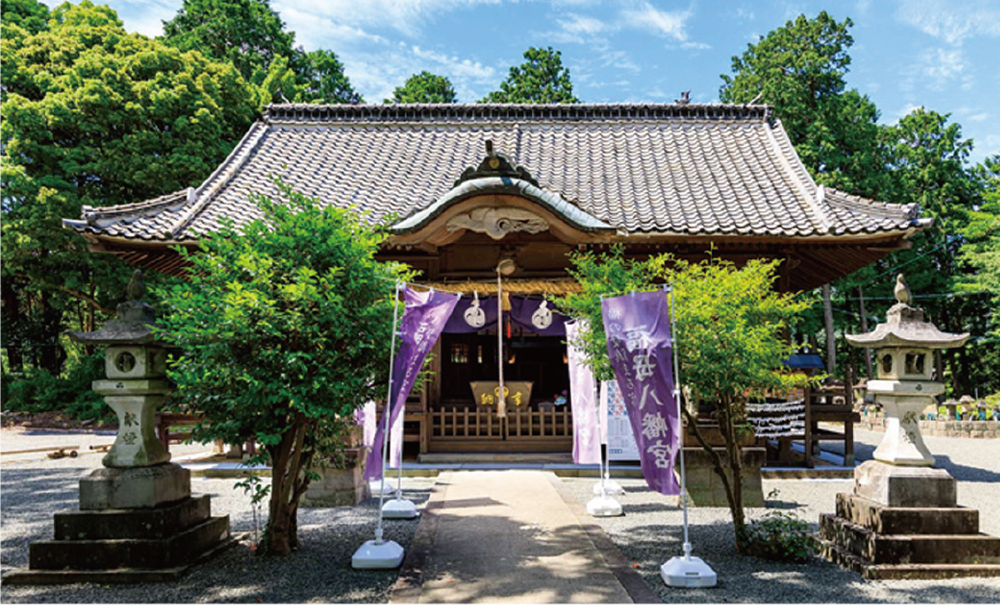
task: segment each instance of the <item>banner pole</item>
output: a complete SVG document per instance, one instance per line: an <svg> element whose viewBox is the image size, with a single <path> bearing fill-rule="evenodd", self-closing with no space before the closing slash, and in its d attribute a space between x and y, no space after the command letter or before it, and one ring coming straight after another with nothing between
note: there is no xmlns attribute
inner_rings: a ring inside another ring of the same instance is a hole
<svg viewBox="0 0 1000 605"><path fill-rule="evenodd" d="M497 318L498 350L498 366L499 388L497 408L497 412L498 418L506 418L506 404L504 374L503 329L503 315L502 276L499 264L497 270L498 313Z"/></svg>
<svg viewBox="0 0 1000 605"><path fill-rule="evenodd" d="M686 488L686 472L684 454L684 434L680 384L679 377L679 366L676 340L673 298L672 287L668 292L668 308L670 313L671 335L671 341L674 375L674 395L677 406L678 422L680 433L679 459L681 467L681 492L683 516L683 533L684 541L683 548L686 559L690 559L691 546L689 540L688 507Z"/></svg>
<svg viewBox="0 0 1000 605"><path fill-rule="evenodd" d="M677 418L680 435L679 460L681 467L681 494L683 517L683 557L674 557L662 565L660 571L661 578L669 587L712 587L717 585L717 574L700 557L691 557L692 548L689 540L688 501L686 486L686 474L684 454L684 434L681 397L681 390L679 378L679 359L677 344L673 290L672 284L664 287L668 296L668 310L670 318L670 338L673 361L674 395L677 407Z"/></svg>
<svg viewBox="0 0 1000 605"><path fill-rule="evenodd" d="M383 467L381 474L381 484L379 498L379 510L378 521L375 535L377 544L382 544L384 534L383 523L383 506L385 490L385 477L387 465L389 433L390 428L389 419L391 412L392 387L396 336L398 325L398 300L401 282L397 281L393 301L393 325L391 337L390 356L389 383L386 402L383 409L383 419L384 429L383 433L382 456Z"/></svg>

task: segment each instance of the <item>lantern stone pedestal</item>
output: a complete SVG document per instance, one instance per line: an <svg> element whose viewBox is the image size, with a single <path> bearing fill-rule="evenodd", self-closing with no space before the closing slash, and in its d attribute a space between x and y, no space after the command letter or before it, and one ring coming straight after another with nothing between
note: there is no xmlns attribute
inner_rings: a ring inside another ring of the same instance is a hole
<svg viewBox="0 0 1000 605"><path fill-rule="evenodd" d="M106 344L106 380L95 381L93 387L118 414L119 426L117 438L102 462L104 466L81 479L79 510L56 513L54 539L29 544L29 569L11 571L3 579L4 584L45 584L85 582L126 583L172 580L178 578L192 565L236 542L231 536L228 516L211 517L209 496L191 497L190 471L170 462L170 455L155 436L155 411L170 391L164 378L166 351L155 343L150 327L155 319L152 307L134 299L118 306L118 317L96 333L70 333L74 339L89 344ZM141 276L137 274L129 286L129 295L142 297Z"/></svg>
<svg viewBox="0 0 1000 605"><path fill-rule="evenodd" d="M868 391L886 410L886 435L871 459L855 469L854 492L837 494L836 515L821 514L819 540L823 556L870 579L925 579L972 576L1000 576L1000 538L979 533L979 511L957 506L957 482L946 470L933 468L934 460L920 435L919 413L945 389L932 376L933 349L961 347L969 336L943 333L925 319L922 310L909 306L910 295L900 275L896 290L898 303L889 310L887 321L868 334L847 336L848 341L859 347L878 348L879 379L868 382Z"/></svg>

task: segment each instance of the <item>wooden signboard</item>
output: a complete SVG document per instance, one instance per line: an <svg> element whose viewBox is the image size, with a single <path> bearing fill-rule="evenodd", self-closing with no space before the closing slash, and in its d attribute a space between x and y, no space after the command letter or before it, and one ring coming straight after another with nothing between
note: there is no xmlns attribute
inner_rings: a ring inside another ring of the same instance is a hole
<svg viewBox="0 0 1000 605"><path fill-rule="evenodd" d="M505 396L507 404L519 407L527 407L530 402L530 399L533 383L529 381L505 381ZM498 381L478 381L470 383L476 405L496 405L499 401L500 388Z"/></svg>

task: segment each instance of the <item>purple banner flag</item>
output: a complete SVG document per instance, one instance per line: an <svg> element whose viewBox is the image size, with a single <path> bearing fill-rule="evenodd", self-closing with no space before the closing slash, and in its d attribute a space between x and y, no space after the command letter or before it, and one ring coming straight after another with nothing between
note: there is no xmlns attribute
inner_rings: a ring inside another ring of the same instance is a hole
<svg viewBox="0 0 1000 605"><path fill-rule="evenodd" d="M632 430L639 449L642 470L648 486L662 494L675 495L680 494L680 487L673 472L674 460L680 445L680 424L674 390L669 308L664 291L631 294L602 300L602 311L610 360L624 398Z"/></svg>
<svg viewBox="0 0 1000 605"><path fill-rule="evenodd" d="M514 324L524 329L540 334L550 336L565 336L565 325L566 317L560 313L552 303L543 299L533 299L521 296L509 295L510 309L509 317Z"/></svg>
<svg viewBox="0 0 1000 605"><path fill-rule="evenodd" d="M497 299L494 297L480 298L476 294L473 298L461 300L456 306L444 328L443 333L469 333L494 327L497 322Z"/></svg>
<svg viewBox="0 0 1000 605"><path fill-rule="evenodd" d="M426 356L438 339L446 323L459 299L458 295L437 291L417 292L407 287L403 287L405 307L399 328L400 347L396 354L392 372L389 402L383 412L383 416L388 410L390 426L404 410L406 400L414 385ZM372 447L368 453L365 470L365 479L370 480L381 476L383 468L382 449L385 436L385 417L377 425Z"/></svg>
<svg viewBox="0 0 1000 605"><path fill-rule="evenodd" d="M572 408L573 428L573 459L576 464L601 464L600 443L600 430L596 397L596 381L591 370L584 362L584 352L573 344L579 337L581 323L566 323L568 368L570 381L570 399Z"/></svg>

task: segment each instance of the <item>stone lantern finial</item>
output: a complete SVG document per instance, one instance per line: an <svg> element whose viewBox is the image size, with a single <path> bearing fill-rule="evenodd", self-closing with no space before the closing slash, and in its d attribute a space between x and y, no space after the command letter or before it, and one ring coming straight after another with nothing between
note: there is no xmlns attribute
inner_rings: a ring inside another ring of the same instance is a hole
<svg viewBox="0 0 1000 605"><path fill-rule="evenodd" d="M896 300L900 303L909 305L912 301L912 295L902 273L897 276L894 292Z"/></svg>

